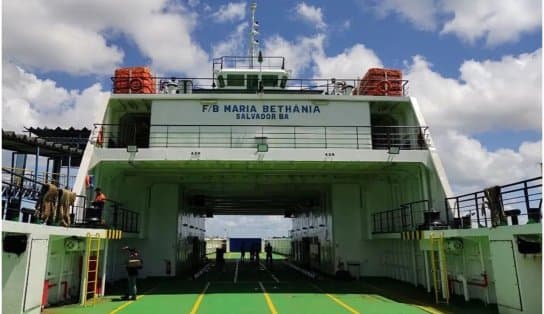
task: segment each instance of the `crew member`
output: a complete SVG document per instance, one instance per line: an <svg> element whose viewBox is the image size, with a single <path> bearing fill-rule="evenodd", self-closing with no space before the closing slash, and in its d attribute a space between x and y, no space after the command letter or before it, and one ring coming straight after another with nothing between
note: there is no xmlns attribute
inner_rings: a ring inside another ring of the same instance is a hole
<svg viewBox="0 0 544 314"><path fill-rule="evenodd" d="M94 200L92 203L93 206L101 210L104 208L104 204L106 200L106 196L101 190L98 186L95 190L96 195Z"/></svg>
<svg viewBox="0 0 544 314"><path fill-rule="evenodd" d="M122 298L129 300L137 300L137 287L136 280L138 275L138 271L143 267L143 261L139 253L136 249L126 246L122 249L128 251L128 259L126 268L128 277L128 287L127 294Z"/></svg>
<svg viewBox="0 0 544 314"><path fill-rule="evenodd" d="M266 263L272 263L272 247L270 243L271 242L267 242L266 247L265 245L266 259Z"/></svg>
<svg viewBox="0 0 544 314"><path fill-rule="evenodd" d="M45 224L50 224L54 221L56 212L56 205L58 194L58 189L55 181L50 182L52 183L47 183L43 185L39 195L41 195L40 200L37 205L41 212L41 218ZM53 214L52 219L50 219L51 214Z"/></svg>
<svg viewBox="0 0 544 314"><path fill-rule="evenodd" d="M70 211L70 207L73 206L75 201L76 195L75 193L67 189L61 189L60 191L61 193L59 203L60 217L60 221L61 225L65 226L69 226L71 224L69 212Z"/></svg>

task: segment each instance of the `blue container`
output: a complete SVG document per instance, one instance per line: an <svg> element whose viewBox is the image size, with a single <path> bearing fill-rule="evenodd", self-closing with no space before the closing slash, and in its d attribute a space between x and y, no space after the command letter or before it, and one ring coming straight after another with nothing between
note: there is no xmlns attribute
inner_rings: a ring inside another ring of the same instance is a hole
<svg viewBox="0 0 544 314"><path fill-rule="evenodd" d="M257 245L257 246L260 252L261 248L262 238L230 238L229 240L230 248L230 252L240 252L241 250L242 245L243 243L246 252L249 252L253 245Z"/></svg>

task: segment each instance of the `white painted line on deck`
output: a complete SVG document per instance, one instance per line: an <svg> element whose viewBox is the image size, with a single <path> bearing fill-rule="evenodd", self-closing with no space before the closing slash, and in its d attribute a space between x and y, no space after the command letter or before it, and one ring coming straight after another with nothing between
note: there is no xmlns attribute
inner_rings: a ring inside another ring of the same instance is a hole
<svg viewBox="0 0 544 314"><path fill-rule="evenodd" d="M204 272L208 271L208 270L211 265L211 263L206 264L200 271L199 271L193 275L193 279L196 279L201 276Z"/></svg>
<svg viewBox="0 0 544 314"><path fill-rule="evenodd" d="M284 261L284 263L291 267L292 268L305 275L311 278L311 279L315 279L317 276L317 274L313 272L306 270L295 265L293 263Z"/></svg>
<svg viewBox="0 0 544 314"><path fill-rule="evenodd" d="M239 264L239 259L236 263L235 272L233 282L236 283L237 281L238 274Z"/></svg>
<svg viewBox="0 0 544 314"><path fill-rule="evenodd" d="M263 269L264 269L270 274L272 278L276 283L280 283L280 281L266 266L262 263L260 263L261 267L263 267Z"/></svg>

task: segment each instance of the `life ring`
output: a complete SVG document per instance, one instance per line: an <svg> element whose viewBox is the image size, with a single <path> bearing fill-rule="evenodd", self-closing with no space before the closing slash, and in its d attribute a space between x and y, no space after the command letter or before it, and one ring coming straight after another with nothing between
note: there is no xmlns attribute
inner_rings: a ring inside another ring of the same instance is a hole
<svg viewBox="0 0 544 314"><path fill-rule="evenodd" d="M100 146L102 146L102 145L104 141L103 127L102 129L102 126L99 130L97 137L96 143Z"/></svg>
<svg viewBox="0 0 544 314"><path fill-rule="evenodd" d="M390 89L391 83L389 81L385 80L384 80L377 83L377 88L379 92L385 93L389 91Z"/></svg>
<svg viewBox="0 0 544 314"><path fill-rule="evenodd" d="M141 79L139 78L135 78L131 80L129 84L131 92L140 92L143 87L143 83Z"/></svg>

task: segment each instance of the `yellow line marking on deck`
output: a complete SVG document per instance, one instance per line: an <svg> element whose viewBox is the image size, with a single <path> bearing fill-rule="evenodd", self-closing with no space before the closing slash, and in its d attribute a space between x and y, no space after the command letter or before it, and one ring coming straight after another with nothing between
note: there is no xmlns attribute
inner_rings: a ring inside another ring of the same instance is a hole
<svg viewBox="0 0 544 314"><path fill-rule="evenodd" d="M444 314L444 312L437 310L433 308L427 306L415 305L414 306L427 312L433 314Z"/></svg>
<svg viewBox="0 0 544 314"><path fill-rule="evenodd" d="M118 312L126 307L131 304L135 302L135 300L130 300L132 301L128 301L123 304L109 313L109 314L113 314L118 313ZM137 296L137 300L139 300L145 296L143 295L139 295L141 296Z"/></svg>
<svg viewBox="0 0 544 314"><path fill-rule="evenodd" d="M445 313L430 306L427 306L420 305L416 304L421 302L407 296L394 293L398 296L406 301L412 302L415 304L410 304L413 306L421 309L429 313L434 314L443 314ZM364 284L376 290L386 292L386 290L373 285L368 283ZM382 296L379 297L383 298Z"/></svg>
<svg viewBox="0 0 544 314"><path fill-rule="evenodd" d="M314 284L311 285L323 293L328 297L338 304L346 309L353 314L362 314L337 298L332 295L327 293L322 289L316 285Z"/></svg>
<svg viewBox="0 0 544 314"><path fill-rule="evenodd" d="M190 313L191 314L196 314L201 303L203 299L206 292L210 285L210 282L207 282L206 286L200 294L195 303Z"/></svg>
<svg viewBox="0 0 544 314"><path fill-rule="evenodd" d="M278 314L278 313L269 295L266 291L262 283L262 282L259 281L259 284L264 295L268 306L271 313L274 314Z"/></svg>
<svg viewBox="0 0 544 314"><path fill-rule="evenodd" d="M157 285L152 288L148 290L143 294L136 297L136 300L134 300L128 301L123 304L117 308L116 308L109 313L109 314L113 314L117 313L124 308L131 304L137 300L139 300L145 296L145 294L149 293L156 289L159 286Z"/></svg>
<svg viewBox="0 0 544 314"><path fill-rule="evenodd" d="M350 312L354 314L360 314L360 312L359 312L337 298L330 294L326 293L325 295L330 298L338 304L345 308L346 309Z"/></svg>

